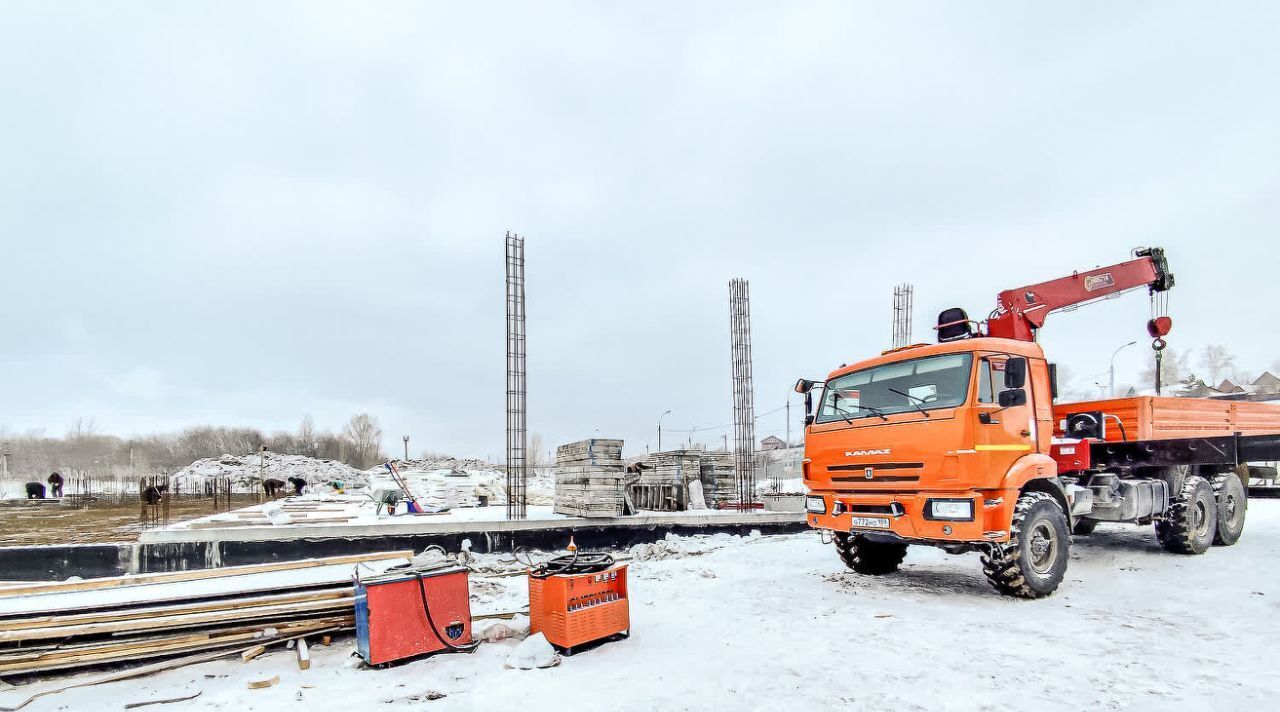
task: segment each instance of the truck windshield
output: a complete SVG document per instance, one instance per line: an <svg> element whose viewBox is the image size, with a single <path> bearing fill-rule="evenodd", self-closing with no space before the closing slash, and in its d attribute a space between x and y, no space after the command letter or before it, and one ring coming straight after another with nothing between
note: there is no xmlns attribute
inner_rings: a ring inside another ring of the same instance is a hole
<svg viewBox="0 0 1280 712"><path fill-rule="evenodd" d="M956 407L966 400L973 357L968 353L935 356L887 364L847 374L831 380L826 385L816 421L822 423L911 411Z"/></svg>

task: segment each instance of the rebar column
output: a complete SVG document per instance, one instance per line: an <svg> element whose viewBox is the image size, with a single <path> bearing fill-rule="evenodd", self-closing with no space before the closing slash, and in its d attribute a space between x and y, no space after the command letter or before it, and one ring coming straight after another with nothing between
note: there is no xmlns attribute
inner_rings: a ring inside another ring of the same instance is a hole
<svg viewBox="0 0 1280 712"><path fill-rule="evenodd" d="M527 395L526 362L524 239L509 232L506 236L506 319L507 341L506 385L506 514L508 519L525 519L527 514L526 502L528 467L527 454L527 422L526 399Z"/></svg>
<svg viewBox="0 0 1280 712"><path fill-rule="evenodd" d="M749 283L744 278L735 278L729 282L730 296L731 353L734 412L734 463L736 478L738 504L745 506L755 502L755 445L749 288Z"/></svg>
<svg viewBox="0 0 1280 712"><path fill-rule="evenodd" d="M909 284L903 284L894 287L893 325L892 348L897 349L912 344L913 310L913 287Z"/></svg>

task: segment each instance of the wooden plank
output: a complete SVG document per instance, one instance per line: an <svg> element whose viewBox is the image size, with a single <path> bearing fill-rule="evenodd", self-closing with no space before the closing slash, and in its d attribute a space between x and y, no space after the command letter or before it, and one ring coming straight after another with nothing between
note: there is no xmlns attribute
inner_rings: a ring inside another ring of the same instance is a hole
<svg viewBox="0 0 1280 712"><path fill-rule="evenodd" d="M347 597L351 595L352 586L346 585L341 587L314 591L239 598L221 599L196 603L118 610L111 610L93 613L62 615L48 615L0 620L0 631L16 630L48 626L68 626L119 621L222 610L234 607L249 607L301 603Z"/></svg>
<svg viewBox="0 0 1280 712"><path fill-rule="evenodd" d="M215 660L237 652L223 650L202 653L181 658L154 663L104 675L95 678L81 679L71 684L55 686L32 694L11 706L0 706L0 712L18 712L37 699L56 694L72 689L87 687L149 675L164 671ZM288 638L282 638L271 641L273 644L295 639L301 635Z"/></svg>
<svg viewBox="0 0 1280 712"><path fill-rule="evenodd" d="M270 678L250 681L246 685L250 689L262 689L274 686L280 682L280 677L277 675Z"/></svg>
<svg viewBox="0 0 1280 712"><path fill-rule="evenodd" d="M15 642L134 631L152 631L191 627L229 621L244 621L267 617L290 617L298 614L334 610L347 611L354 606L354 595L345 598L327 599L311 602L297 602L272 606L243 607L235 606L229 609L195 614L185 614L79 625L38 627L6 631L0 631L0 642Z"/></svg>
<svg viewBox="0 0 1280 712"><path fill-rule="evenodd" d="M202 642L144 647L135 647L131 649L83 655L44 658L38 661L31 661L0 664L0 674L16 674L42 672L109 663L125 662L166 655L196 652L218 648L235 647L254 640L253 633L217 638ZM355 624L352 619L318 622L315 627L298 627L283 629L290 636L316 634L326 629L345 629ZM274 638L271 643L281 642L284 638Z"/></svg>
<svg viewBox="0 0 1280 712"><path fill-rule="evenodd" d="M138 636L55 646L38 649L22 648L0 653L0 664L19 663L67 659L86 656L142 650L163 649L213 642L230 638L262 642L274 640L276 636L264 637L266 629L275 629L277 633L311 628L317 625L330 624L337 625L352 618L340 615L310 618L291 621L259 622L253 625L174 635Z"/></svg>
<svg viewBox="0 0 1280 712"><path fill-rule="evenodd" d="M311 659L308 647L305 638L299 638L296 642L295 652L296 652L298 666L300 670L305 670L310 669L311 663Z"/></svg>
<svg viewBox="0 0 1280 712"><path fill-rule="evenodd" d="M24 618L36 615L70 612L84 613L154 606L169 603L180 603L285 591L328 588L349 583L355 568L367 568L367 573L379 573L393 567L400 559L355 564L341 564L324 567L261 573L183 582L160 582L143 586L14 597L0 597L0 619Z"/></svg>
<svg viewBox="0 0 1280 712"><path fill-rule="evenodd" d="M11 587L0 589L0 597L35 594L58 593L161 583L177 582L238 575L300 569L401 558L412 559L413 551L394 551L293 561L198 570L91 579L73 582L48 582Z"/></svg>

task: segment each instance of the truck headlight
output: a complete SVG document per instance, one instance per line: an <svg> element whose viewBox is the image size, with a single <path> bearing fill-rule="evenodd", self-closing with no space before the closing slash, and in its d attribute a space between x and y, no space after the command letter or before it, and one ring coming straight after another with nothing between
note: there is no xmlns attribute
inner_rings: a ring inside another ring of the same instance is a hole
<svg viewBox="0 0 1280 712"><path fill-rule="evenodd" d="M805 507L807 512L818 514L826 514L826 506L825 499L821 496L811 496L806 497Z"/></svg>
<svg viewBox="0 0 1280 712"><path fill-rule="evenodd" d="M974 517L973 501L969 499L928 499L926 510L927 514L926 519L935 520L964 521L972 521Z"/></svg>

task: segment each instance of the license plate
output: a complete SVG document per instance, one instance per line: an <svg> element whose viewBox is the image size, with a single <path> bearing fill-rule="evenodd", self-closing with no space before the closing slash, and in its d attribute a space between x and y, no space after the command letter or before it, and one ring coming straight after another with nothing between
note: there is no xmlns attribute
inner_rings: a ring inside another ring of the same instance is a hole
<svg viewBox="0 0 1280 712"><path fill-rule="evenodd" d="M888 519L871 517L851 517L851 527L860 528L883 529L890 529L890 523Z"/></svg>

